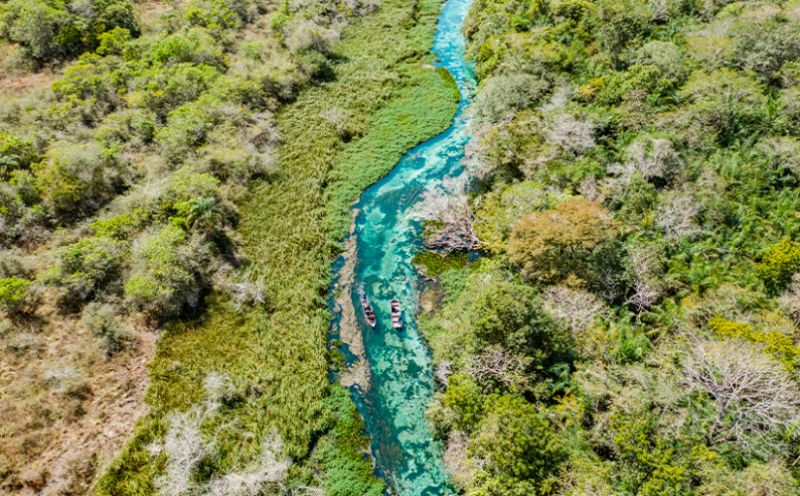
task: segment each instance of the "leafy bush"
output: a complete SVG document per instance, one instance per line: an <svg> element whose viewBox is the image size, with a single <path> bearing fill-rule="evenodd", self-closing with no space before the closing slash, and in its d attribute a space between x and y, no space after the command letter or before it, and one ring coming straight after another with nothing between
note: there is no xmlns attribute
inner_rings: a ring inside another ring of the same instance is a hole
<svg viewBox="0 0 800 496"><path fill-rule="evenodd" d="M125 294L135 307L151 317L163 319L178 316L186 309L198 308L205 283L199 276L205 257L205 248L192 240L188 240L184 231L178 227L170 225L162 228L153 234L146 236L133 247L133 267L131 275L125 284Z"/></svg>
<svg viewBox="0 0 800 496"><path fill-rule="evenodd" d="M0 308L12 317L28 313L32 310L35 303L32 288L32 282L28 280L17 277L9 277L0 279Z"/></svg>
<svg viewBox="0 0 800 496"><path fill-rule="evenodd" d="M800 272L800 244L787 239L785 239L780 242L768 248L758 265L758 269L761 276L768 288L773 291L779 291L789 284L794 273Z"/></svg>
<svg viewBox="0 0 800 496"><path fill-rule="evenodd" d="M62 78L53 83L52 88L57 97L74 105L82 105L92 110L90 115L93 120L108 113L121 104L120 91L122 82L118 80L118 76L112 71L113 62L93 54L86 54L68 67Z"/></svg>
<svg viewBox="0 0 800 496"><path fill-rule="evenodd" d="M144 109L126 109L108 115L97 129L94 138L106 147L121 146L133 150L140 150L153 141L157 124L157 115Z"/></svg>
<svg viewBox="0 0 800 496"><path fill-rule="evenodd" d="M21 169L26 169L30 167L32 163L38 160L38 156L31 141L20 139L4 131L0 131L0 174L2 178L8 180L12 172Z"/></svg>
<svg viewBox="0 0 800 496"><path fill-rule="evenodd" d="M170 66L175 66L183 63L201 66L201 65L223 67L223 54L218 43L207 30L200 28L191 28L184 31L170 35L158 41L151 46L147 56L149 60L157 65Z"/></svg>
<svg viewBox="0 0 800 496"><path fill-rule="evenodd" d="M127 165L119 160L111 149L103 149L95 143L73 143L61 141L53 144L48 148L45 160L33 168L37 179L39 191L44 205L57 218L67 220L74 219L83 214L91 212L106 202L127 183L128 177Z"/></svg>
<svg viewBox="0 0 800 496"><path fill-rule="evenodd" d="M105 237L87 237L75 243L65 246L58 251L58 263L52 275L52 282L62 288L61 303L68 307L73 307L93 297L117 276L125 259L124 247L119 241Z"/></svg>

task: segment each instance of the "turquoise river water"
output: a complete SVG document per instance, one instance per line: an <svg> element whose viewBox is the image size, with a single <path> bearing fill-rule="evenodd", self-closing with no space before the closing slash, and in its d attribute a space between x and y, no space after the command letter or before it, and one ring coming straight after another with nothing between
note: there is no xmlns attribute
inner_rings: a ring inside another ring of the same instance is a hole
<svg viewBox="0 0 800 496"><path fill-rule="evenodd" d="M421 247L421 227L414 214L421 196L427 189L441 187L445 180L461 175L465 145L469 142L468 119L464 112L474 92L476 83L472 68L465 58L465 40L461 30L471 0L447 0L441 11L433 48L437 66L446 68L456 80L461 96L458 111L449 129L408 152L387 176L365 191L356 207L358 214L355 221L356 260L352 299L358 313L366 357L369 363L371 380L368 387L352 386L353 396L370 436L378 474L390 484L392 494L400 496L426 496L455 494L444 470L441 444L432 436L425 413L435 388L429 349L413 319L418 297L418 280L410 260ZM359 303L358 288L364 289L376 311L378 322L376 329L369 328L364 321ZM400 300L404 313L404 328L399 333L390 326L389 303L392 298Z"/></svg>

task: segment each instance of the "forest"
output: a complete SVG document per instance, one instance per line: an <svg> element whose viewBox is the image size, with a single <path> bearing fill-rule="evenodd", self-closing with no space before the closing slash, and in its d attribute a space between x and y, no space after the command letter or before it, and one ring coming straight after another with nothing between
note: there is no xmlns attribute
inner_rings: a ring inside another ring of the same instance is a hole
<svg viewBox="0 0 800 496"><path fill-rule="evenodd" d="M340 358L326 346L331 317L328 300L333 265L352 220L350 209L363 190L387 174L407 150L447 129L456 110L453 78L435 67L430 51L441 0L0 0L0 494L380 496L387 484L375 475L363 424L347 390L329 379ZM414 257L425 286L418 319L432 353L438 390L426 413L455 487L467 496L792 496L800 494L800 15L797 0L474 0L463 31L479 85L468 115L472 126L462 179L426 196L421 213L427 248Z"/></svg>
<svg viewBox="0 0 800 496"><path fill-rule="evenodd" d="M792 495L800 493L800 347L800 253L798 211L800 3L661 0L474 0L465 31L469 39L468 53L482 82L474 106L473 138L465 164L472 181L446 202L430 197L427 244L436 250L417 255L417 262L431 281L426 300L438 302L421 316L443 389L427 413L446 445L445 462L454 480L466 495L541 495ZM467 257L464 250L475 246L480 256Z"/></svg>

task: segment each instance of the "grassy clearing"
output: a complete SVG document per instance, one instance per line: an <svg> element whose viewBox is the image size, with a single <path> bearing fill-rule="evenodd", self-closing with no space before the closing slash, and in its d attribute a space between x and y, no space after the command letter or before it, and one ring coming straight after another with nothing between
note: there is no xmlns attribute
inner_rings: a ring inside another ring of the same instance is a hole
<svg viewBox="0 0 800 496"><path fill-rule="evenodd" d="M398 0L386 0L378 11L348 27L335 49L338 61L330 81L304 91L295 103L285 106L276 117L283 138L276 178L254 185L242 206L240 228L249 262L245 270L266 283L268 303L262 308L241 312L222 299L210 297L207 312L200 320L172 325L161 339L152 368L152 382L147 399L152 411L140 422L133 440L97 486L99 494L152 494L154 477L163 469L164 457L154 459L147 451L147 446L163 435L168 412L186 409L202 399L202 380L212 370L230 375L241 400L225 406L221 419L203 427L208 435L214 432L220 456L208 462L217 474L244 465L257 456L263 434L275 427L284 439L288 453L296 462L292 469L292 483L322 485L329 494L380 494L381 484L372 478L370 466L364 459L360 422L346 392L329 384L325 341L330 318L325 304L331 261L349 216L348 208L364 188L387 172L406 150L446 128L455 110L451 85L437 72L426 67L440 3L436 0L425 0L411 4ZM354 130L343 133L326 116L333 110L347 117Z"/></svg>

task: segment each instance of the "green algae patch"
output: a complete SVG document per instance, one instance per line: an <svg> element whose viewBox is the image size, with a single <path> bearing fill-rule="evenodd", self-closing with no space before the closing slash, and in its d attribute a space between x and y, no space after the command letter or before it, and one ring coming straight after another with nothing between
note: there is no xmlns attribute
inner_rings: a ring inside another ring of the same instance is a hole
<svg viewBox="0 0 800 496"><path fill-rule="evenodd" d="M468 265L470 261L470 254L465 252L456 252L448 254L425 250L418 253L413 258L412 263L421 270L422 274L427 277L436 277L450 270L457 270L462 269Z"/></svg>

